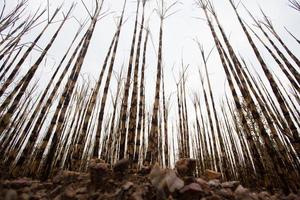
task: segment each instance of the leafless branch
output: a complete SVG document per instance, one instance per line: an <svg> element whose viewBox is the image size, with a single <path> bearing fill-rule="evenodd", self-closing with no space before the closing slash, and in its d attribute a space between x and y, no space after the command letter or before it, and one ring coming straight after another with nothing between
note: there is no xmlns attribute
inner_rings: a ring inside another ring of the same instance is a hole
<svg viewBox="0 0 300 200"><path fill-rule="evenodd" d="M294 9L300 12L300 2L296 0L289 0L289 4L290 2L289 6Z"/></svg>
<svg viewBox="0 0 300 200"><path fill-rule="evenodd" d="M87 12L91 19L92 19L92 16L86 5L83 0L81 0L82 3Z"/></svg>

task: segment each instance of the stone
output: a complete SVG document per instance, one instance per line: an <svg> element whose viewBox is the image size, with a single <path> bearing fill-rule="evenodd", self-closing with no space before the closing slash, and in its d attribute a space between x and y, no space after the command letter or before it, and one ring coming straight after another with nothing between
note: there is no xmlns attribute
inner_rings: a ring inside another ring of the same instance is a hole
<svg viewBox="0 0 300 200"><path fill-rule="evenodd" d="M88 199L88 195L86 194L79 194L77 195L76 196L76 200L84 200Z"/></svg>
<svg viewBox="0 0 300 200"><path fill-rule="evenodd" d="M62 195L61 194L59 195L52 199L55 200L62 200Z"/></svg>
<svg viewBox="0 0 300 200"><path fill-rule="evenodd" d="M29 187L25 187L23 188L22 188L19 190L23 193L27 193L31 192L31 188Z"/></svg>
<svg viewBox="0 0 300 200"><path fill-rule="evenodd" d="M248 193L249 191L249 189L245 188L241 185L240 185L236 188L235 193L237 194Z"/></svg>
<svg viewBox="0 0 300 200"><path fill-rule="evenodd" d="M217 194L227 199L234 199L234 195L231 189L229 188L223 188L221 189L216 191Z"/></svg>
<svg viewBox="0 0 300 200"><path fill-rule="evenodd" d="M215 194L212 195L207 197L206 196L205 200L222 200L224 199L219 196Z"/></svg>
<svg viewBox="0 0 300 200"><path fill-rule="evenodd" d="M192 183L190 184L185 186L180 190L180 194L181 194L179 198L180 199L192 200L201 198L204 194L204 193L200 185L196 183Z"/></svg>
<svg viewBox="0 0 300 200"><path fill-rule="evenodd" d="M135 191L131 196L131 199L136 200L143 200L143 197L145 192L143 188L142 187L138 187Z"/></svg>
<svg viewBox="0 0 300 200"><path fill-rule="evenodd" d="M155 164L152 169L148 177L153 186L155 187L157 191L157 196L158 194L160 198L165 199L169 194L179 190L183 187L184 187L184 183L176 174L174 170L166 169L161 169L159 165L157 164Z"/></svg>
<svg viewBox="0 0 300 200"><path fill-rule="evenodd" d="M165 175L165 170L161 169L161 167L156 163L152 168L150 173L149 173L148 177L150 180L153 186L158 187L160 183L163 179Z"/></svg>
<svg viewBox="0 0 300 200"><path fill-rule="evenodd" d="M20 195L20 199L23 200L30 200L31 199L31 195L27 193L23 193Z"/></svg>
<svg viewBox="0 0 300 200"><path fill-rule="evenodd" d="M275 194L271 196L271 200L279 200L280 198L279 194Z"/></svg>
<svg viewBox="0 0 300 200"><path fill-rule="evenodd" d="M228 181L230 182L225 182L221 183L221 187L225 188L229 188L233 190L234 191L240 184L240 182L238 181Z"/></svg>
<svg viewBox="0 0 300 200"><path fill-rule="evenodd" d="M221 185L220 180L216 179L214 179L209 181L208 180L208 184L210 188L217 189L221 188Z"/></svg>
<svg viewBox="0 0 300 200"><path fill-rule="evenodd" d="M210 195L212 190L208 184L208 182L201 178L197 178L196 181L196 183L200 185L202 189L203 189L206 196Z"/></svg>
<svg viewBox="0 0 300 200"><path fill-rule="evenodd" d="M193 176L195 172L196 168L196 160L194 159L188 158L184 158L186 159L182 159L176 162L175 167L176 170L179 175L184 177L185 176Z"/></svg>
<svg viewBox="0 0 300 200"><path fill-rule="evenodd" d="M184 182L185 185L192 184L190 183L195 183L196 182L196 178L193 176L184 176L186 177L181 177L181 178Z"/></svg>
<svg viewBox="0 0 300 200"><path fill-rule="evenodd" d="M87 188L85 187L81 187L77 189L76 190L76 194L83 194L87 192Z"/></svg>
<svg viewBox="0 0 300 200"><path fill-rule="evenodd" d="M67 186L63 194L63 199L70 200L76 199L75 198L76 194L75 190L71 187L69 186L68 188Z"/></svg>
<svg viewBox="0 0 300 200"><path fill-rule="evenodd" d="M122 187L123 190L126 191L130 189L132 187L133 187L134 184L131 182L126 182Z"/></svg>
<svg viewBox="0 0 300 200"><path fill-rule="evenodd" d="M79 172L76 172L64 170L65 171L61 171L57 173L57 174L52 180L54 184L62 184L66 185L75 181L79 179L77 178L81 175L80 174Z"/></svg>
<svg viewBox="0 0 300 200"><path fill-rule="evenodd" d="M11 189L6 192L4 200L18 200L18 195L16 190L13 190Z"/></svg>
<svg viewBox="0 0 300 200"><path fill-rule="evenodd" d="M205 179L209 181L210 180L216 179L220 179L222 175L222 174L218 172L212 170L206 169L204 173L204 175Z"/></svg>
<svg viewBox="0 0 300 200"><path fill-rule="evenodd" d="M103 179L109 175L109 169L108 164L101 162L99 162L99 159L96 159L91 161L89 167L90 174L90 178L92 186L95 186L96 188L102 185L102 184L106 184L103 181Z"/></svg>
<svg viewBox="0 0 300 200"><path fill-rule="evenodd" d="M4 184L11 188L16 189L24 188L32 185L33 183L34 182L30 179L26 178L20 178L18 179L6 182Z"/></svg>
<svg viewBox="0 0 300 200"><path fill-rule="evenodd" d="M179 178L173 170L167 170L167 172L165 176L164 181L168 189L168 191L172 193L180 189L184 186L184 182Z"/></svg>
<svg viewBox="0 0 300 200"><path fill-rule="evenodd" d="M208 189L209 187L208 182L201 178L197 178L196 181L203 189Z"/></svg>
<svg viewBox="0 0 300 200"><path fill-rule="evenodd" d="M43 184L39 183L33 183L31 186L31 190L34 191L38 190L43 187Z"/></svg>
<svg viewBox="0 0 300 200"><path fill-rule="evenodd" d="M299 200L300 199L296 194L292 193L291 193L286 197L282 199L285 200Z"/></svg>
<svg viewBox="0 0 300 200"><path fill-rule="evenodd" d="M130 163L130 160L128 159L122 159L118 161L113 167L113 171L119 173L123 173L127 171L129 167Z"/></svg>
<svg viewBox="0 0 300 200"><path fill-rule="evenodd" d="M234 194L235 192L235 199L238 200L258 200L258 196L255 194L250 192L249 189L244 188L243 186L239 185L235 191Z"/></svg>
<svg viewBox="0 0 300 200"><path fill-rule="evenodd" d="M34 196L34 198L39 199L41 199L47 196L48 198L47 190L46 189L42 189L42 190L37 191Z"/></svg>
<svg viewBox="0 0 300 200"><path fill-rule="evenodd" d="M51 191L50 190L49 196L53 198L54 197L55 197L61 193L62 191L62 187L63 186L59 185L58 186Z"/></svg>
<svg viewBox="0 0 300 200"><path fill-rule="evenodd" d="M267 192L260 192L258 195L259 200L272 200L271 195Z"/></svg>
<svg viewBox="0 0 300 200"><path fill-rule="evenodd" d="M138 174L143 175L148 175L151 171L151 167L149 166L142 166L138 172Z"/></svg>

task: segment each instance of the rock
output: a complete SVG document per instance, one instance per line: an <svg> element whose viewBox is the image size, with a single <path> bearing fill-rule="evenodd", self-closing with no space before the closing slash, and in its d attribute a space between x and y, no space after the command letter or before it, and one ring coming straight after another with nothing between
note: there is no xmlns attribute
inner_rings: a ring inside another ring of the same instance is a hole
<svg viewBox="0 0 300 200"><path fill-rule="evenodd" d="M300 200L300 196L299 198L296 194L292 193L287 196L288 197L283 198L283 200Z"/></svg>
<svg viewBox="0 0 300 200"><path fill-rule="evenodd" d="M126 182L122 187L123 190L126 191L130 189L132 187L133 187L134 184L131 182Z"/></svg>
<svg viewBox="0 0 300 200"><path fill-rule="evenodd" d="M30 179L26 178L21 178L14 180L10 181L6 181L4 184L10 188L17 189L24 188L32 185L33 183L34 182Z"/></svg>
<svg viewBox="0 0 300 200"><path fill-rule="evenodd" d="M22 188L18 191L21 191L23 193L27 193L31 192L31 188L29 187L25 187L23 188Z"/></svg>
<svg viewBox="0 0 300 200"><path fill-rule="evenodd" d="M23 200L30 200L31 199L31 195L30 195L27 193L23 193L20 195L20 199Z"/></svg>
<svg viewBox="0 0 300 200"><path fill-rule="evenodd" d="M128 159L122 159L118 161L113 167L113 171L119 173L123 173L127 171L129 167L130 163L130 160Z"/></svg>
<svg viewBox="0 0 300 200"><path fill-rule="evenodd" d="M90 162L89 168L90 174L90 178L92 186L95 186L96 188L102 185L102 184L106 184L103 181L103 179L109 175L109 171L108 164L101 162L99 162L99 159L95 159Z"/></svg>
<svg viewBox="0 0 300 200"><path fill-rule="evenodd" d="M138 187L136 191L131 195L131 199L136 200L143 200L144 199L143 196L145 195L145 191L144 191L143 187Z"/></svg>
<svg viewBox="0 0 300 200"><path fill-rule="evenodd" d="M214 179L209 181L208 180L208 184L210 188L217 189L221 188L221 185L220 180L216 179Z"/></svg>
<svg viewBox="0 0 300 200"><path fill-rule="evenodd" d="M113 199L127 199L126 196L130 194L132 192L131 188L132 189L134 185L132 182L129 181L127 182L120 187L122 188L118 188L113 195L110 195L99 198L97 199L112 199L109 196L114 197Z"/></svg>
<svg viewBox="0 0 300 200"><path fill-rule="evenodd" d="M70 200L75 199L76 194L75 190L71 187L67 187L64 192L63 197L63 199Z"/></svg>
<svg viewBox="0 0 300 200"><path fill-rule="evenodd" d="M81 187L77 189L76 190L76 194L83 194L87 192L87 188L85 187Z"/></svg>
<svg viewBox="0 0 300 200"><path fill-rule="evenodd" d="M185 176L193 176L196 169L196 160L194 159L188 158L184 158L186 159L182 159L176 162L175 167L177 171L177 172L179 175L184 177Z"/></svg>
<svg viewBox="0 0 300 200"><path fill-rule="evenodd" d="M196 182L196 178L193 176L184 176L186 177L181 177L181 178L184 182L185 185L190 185L188 184L195 183Z"/></svg>
<svg viewBox="0 0 300 200"><path fill-rule="evenodd" d="M150 180L153 186L158 187L160 183L163 179L166 173L166 171L160 168L161 167L157 164L155 164L152 168L150 174L149 173L148 177Z"/></svg>
<svg viewBox="0 0 300 200"><path fill-rule="evenodd" d="M38 190L43 187L43 184L39 183L33 183L31 186L31 190L34 191Z"/></svg>
<svg viewBox="0 0 300 200"><path fill-rule="evenodd" d="M18 195L16 191L17 190L13 190L11 189L7 191L5 196L4 200L18 200Z"/></svg>
<svg viewBox="0 0 300 200"><path fill-rule="evenodd" d="M59 184L53 184L53 182L45 182L39 185L35 185L31 187L31 190L39 190L47 188L53 188L57 185Z"/></svg>
<svg viewBox="0 0 300 200"><path fill-rule="evenodd" d="M45 189L43 189L38 191L34 194L33 199L41 199L45 197L48 197L47 190Z"/></svg>
<svg viewBox="0 0 300 200"><path fill-rule="evenodd" d="M236 188L235 193L237 194L248 193L249 191L250 190L245 188L241 185L240 185Z"/></svg>
<svg viewBox="0 0 300 200"><path fill-rule="evenodd" d="M219 179L208 180L191 176L180 176L175 170L162 168L157 164L152 167L150 173L146 177L139 174L128 174L113 173L105 162L97 159L92 161L89 166L90 174L67 171L62 171L53 178L45 182L37 181L25 178L21 178L9 180L0 179L0 199L3 200L45 200L49 199L62 200L100 200L104 199L113 200L115 199L134 200L172 199L187 200L191 199L200 200L299 200L300 193L293 193L286 196L279 188L274 190L272 194L266 192L266 188L260 187L252 188L260 192L256 193L240 185L238 181L231 181L221 183ZM122 175L122 179L117 178Z"/></svg>
<svg viewBox="0 0 300 200"><path fill-rule="evenodd" d="M75 181L79 179L80 173L78 172L69 171L65 170L66 171L61 171L57 173L57 174L52 180L54 184L62 184L66 185Z"/></svg>
<svg viewBox="0 0 300 200"><path fill-rule="evenodd" d="M275 194L271 196L271 200L279 200L280 199L280 195L279 194Z"/></svg>
<svg viewBox="0 0 300 200"><path fill-rule="evenodd" d="M184 182L178 177L177 177L176 173L172 170L168 170L163 181L164 181L167 186L169 192L172 193L180 189L184 186Z"/></svg>
<svg viewBox="0 0 300 200"><path fill-rule="evenodd" d="M259 200L272 200L272 199L271 195L267 192L260 192L258 195Z"/></svg>
<svg viewBox="0 0 300 200"><path fill-rule="evenodd" d="M207 197L206 196L205 200L222 200L224 199L219 196L215 194L212 195ZM202 199L201 198L201 200L202 200Z"/></svg>
<svg viewBox="0 0 300 200"><path fill-rule="evenodd" d="M142 166L138 173L141 175L148 175L151 171L151 167L149 166Z"/></svg>
<svg viewBox="0 0 300 200"><path fill-rule="evenodd" d="M88 195L86 194L79 194L77 195L76 196L76 200L84 200L88 199Z"/></svg>
<svg viewBox="0 0 300 200"><path fill-rule="evenodd" d="M203 179L199 178L197 178L196 181L196 183L198 183L204 191L204 192L206 196L210 195L212 190L211 189L209 185L208 186L208 182Z"/></svg>
<svg viewBox="0 0 300 200"><path fill-rule="evenodd" d="M179 199L192 200L201 198L204 194L202 189L200 185L196 183L192 183L190 184L185 186L180 190L180 194L181 194L179 198Z"/></svg>
<svg viewBox="0 0 300 200"><path fill-rule="evenodd" d="M243 186L239 185L235 191L235 199L238 200L258 200L258 196L256 194L252 194L249 190L249 189L244 188Z"/></svg>
<svg viewBox="0 0 300 200"><path fill-rule="evenodd" d="M57 196L52 200L62 200L62 195L61 194Z"/></svg>
<svg viewBox="0 0 300 200"><path fill-rule="evenodd" d="M63 186L59 185L49 193L49 195L52 199L53 198L60 194L62 191L62 187Z"/></svg>
<svg viewBox="0 0 300 200"><path fill-rule="evenodd" d="M225 188L229 188L233 190L233 191L239 186L240 182L238 181L228 181L230 182L225 182L221 183L221 187Z"/></svg>
<svg viewBox="0 0 300 200"><path fill-rule="evenodd" d="M209 187L208 182L201 178L197 178L196 181L203 189L208 189Z"/></svg>
<svg viewBox="0 0 300 200"><path fill-rule="evenodd" d="M218 172L212 170L206 169L204 173L204 175L205 179L209 181L210 180L216 179L220 179L222 175L222 174Z"/></svg>
<svg viewBox="0 0 300 200"><path fill-rule="evenodd" d="M184 182L178 177L177 176L174 170L166 169L161 169L158 164L155 164L152 169L148 177L150 180L152 184L156 189L157 191L157 196L158 194L160 198L165 199L170 193L174 193L175 191L180 190L183 186L184 188Z"/></svg>
<svg viewBox="0 0 300 200"><path fill-rule="evenodd" d="M223 188L221 189L216 191L217 194L227 199L234 199L234 195L231 189L227 188Z"/></svg>

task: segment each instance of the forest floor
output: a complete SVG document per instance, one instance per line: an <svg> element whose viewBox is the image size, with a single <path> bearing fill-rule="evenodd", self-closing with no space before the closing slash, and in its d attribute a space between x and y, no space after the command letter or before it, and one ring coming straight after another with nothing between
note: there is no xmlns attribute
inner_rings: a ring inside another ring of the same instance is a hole
<svg viewBox="0 0 300 200"><path fill-rule="evenodd" d="M208 170L208 174L201 178L197 178L192 175L194 168L193 163L191 164L189 160L184 160L176 166L176 170L166 169L161 169L157 164L150 169L145 167L138 171L130 170L128 160L123 160L111 168L102 161L98 160L92 162L89 167L89 173L82 173L70 171L62 171L52 178L45 181L41 181L25 178L4 179L4 176L0 177L0 199L7 200L46 200L50 199L61 200L139 200L175 199L184 200L259 200L300 200L300 190L298 194L292 193L288 195L284 195L279 192L272 195L265 191L254 191L243 187L238 181L222 182L218 179L220 174Z"/></svg>

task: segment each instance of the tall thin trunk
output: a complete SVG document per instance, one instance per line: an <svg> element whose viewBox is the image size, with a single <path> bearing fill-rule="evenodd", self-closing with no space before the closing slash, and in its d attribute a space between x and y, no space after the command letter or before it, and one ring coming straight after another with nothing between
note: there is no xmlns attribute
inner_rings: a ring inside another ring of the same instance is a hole
<svg viewBox="0 0 300 200"><path fill-rule="evenodd" d="M160 22L159 43L158 51L157 72L156 79L155 94L155 98L153 106L152 116L150 132L148 138L148 147L146 157L146 162L150 163L154 163L159 160L158 159L158 148L157 150L158 139L157 135L158 131L158 112L160 105L160 99L161 81L162 61L162 53L163 33L163 26L164 16L161 16Z"/></svg>
<svg viewBox="0 0 300 200"><path fill-rule="evenodd" d="M5 100L3 103L0 108L0 113L12 102L6 113L1 117L4 118L10 118L16 110L18 105L19 105L21 98L23 97L28 86L36 72L41 62L42 62L48 51L51 47L56 39L60 31L65 23L67 19L74 7L74 5L72 5L62 22L46 47L35 63L29 70L12 92ZM13 97L16 96L15 98Z"/></svg>
<svg viewBox="0 0 300 200"><path fill-rule="evenodd" d="M121 17L118 28L114 45L112 56L111 58L107 76L105 84L102 99L101 97L100 110L98 116L98 121L96 135L95 143L93 151L93 157L97 158L100 148L100 138L102 130L102 126L104 114L104 111L106 104L107 95L111 79L112 72L115 60L118 47L121 30L122 25L123 21L124 14L127 1L128 0L125 0L124 3Z"/></svg>
<svg viewBox="0 0 300 200"><path fill-rule="evenodd" d="M14 69L10 74L6 81L5 82L2 86L0 90L0 98L6 90L12 82L12 81L16 75L23 63L35 46L47 29L48 27L55 18L58 13L59 13L60 9L61 8L57 9L56 10L51 18L47 24L40 33L35 39L27 50L23 55L19 62L18 63L14 68ZM3 110L2 108L1 111Z"/></svg>
<svg viewBox="0 0 300 200"><path fill-rule="evenodd" d="M129 114L129 118L128 139L128 149L129 159L130 159L137 163L138 159L137 155L134 150L136 149L135 142L135 137L139 137L136 133L138 110L138 82L139 76L138 78L140 59L141 45L144 26L145 5L146 1L144 1L143 6L142 20L140 30L138 37L138 39L136 53L135 59L134 74L133 86L131 98L131 102Z"/></svg>
<svg viewBox="0 0 300 200"><path fill-rule="evenodd" d="M272 90L277 100L287 122L290 129L291 129L293 136L293 140L291 141L298 155L300 155L300 137L299 137L297 129L294 123L288 110L284 100L279 94L279 89L276 83L272 74L269 70L259 51L256 46L249 33L247 29L239 15L232 1L233 0L229 0L235 12L239 22L248 40L248 41L252 48L268 80ZM276 33L275 36L277 36L277 39L282 42L282 45L284 45L283 43ZM300 66L300 62L298 65ZM288 48L285 49L288 50Z"/></svg>
<svg viewBox="0 0 300 200"><path fill-rule="evenodd" d="M124 92L121 110L120 114L121 116L121 121L120 134L121 139L120 148L120 158L128 157L127 156L125 150L126 145L125 145L127 129L126 125L127 123L128 108L129 92L131 79L131 75L133 67L134 56L136 39L137 35L137 31L138 19L139 11L140 1L137 1L137 5L136 12L134 30L133 34L132 39L130 54L128 67L127 71L127 75Z"/></svg>

